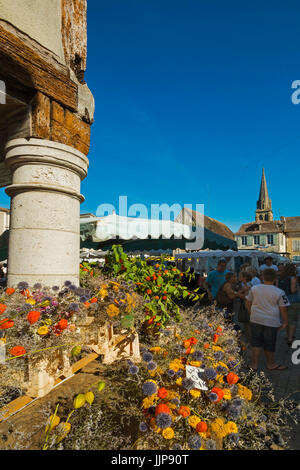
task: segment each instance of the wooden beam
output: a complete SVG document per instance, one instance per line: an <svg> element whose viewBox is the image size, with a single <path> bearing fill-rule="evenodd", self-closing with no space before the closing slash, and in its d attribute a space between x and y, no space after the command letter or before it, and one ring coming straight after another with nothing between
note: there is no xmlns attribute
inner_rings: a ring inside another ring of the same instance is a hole
<svg viewBox="0 0 300 470"><path fill-rule="evenodd" d="M65 67L65 73L58 69L53 65L49 63L34 50L23 42L20 38L0 26L0 61L1 65L0 78L6 82L7 86L12 85L16 82L29 92L33 89L40 91L73 111L77 111L78 101L78 89L77 84L70 79L67 67Z"/></svg>

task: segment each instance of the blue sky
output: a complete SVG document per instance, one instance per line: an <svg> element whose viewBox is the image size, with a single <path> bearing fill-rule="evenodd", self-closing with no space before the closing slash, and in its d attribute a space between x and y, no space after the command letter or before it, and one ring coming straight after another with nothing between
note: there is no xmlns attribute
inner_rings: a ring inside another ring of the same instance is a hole
<svg viewBox="0 0 300 470"><path fill-rule="evenodd" d="M274 217L300 215L298 199L300 136L300 106L291 103L291 83L300 78L300 34L299 30L300 4L295 0L270 0L246 2L229 0L88 0L88 66L86 80L95 97L96 103L95 123L92 128L89 175L81 186L86 200L81 207L82 212L95 212L100 203L117 204L119 195L127 195L129 203L205 204L205 213L237 230L241 223L253 220L258 196L262 167L265 167L269 194L273 203ZM2 189L0 196L0 205L7 206L9 202Z"/></svg>

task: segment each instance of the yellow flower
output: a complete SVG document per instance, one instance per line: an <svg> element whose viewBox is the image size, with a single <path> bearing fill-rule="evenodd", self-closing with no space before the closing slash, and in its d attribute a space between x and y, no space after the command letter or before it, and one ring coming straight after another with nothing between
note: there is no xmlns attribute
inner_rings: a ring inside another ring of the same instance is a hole
<svg viewBox="0 0 300 470"><path fill-rule="evenodd" d="M212 350L215 351L223 351L223 349L221 347L217 346L212 346Z"/></svg>
<svg viewBox="0 0 300 470"><path fill-rule="evenodd" d="M191 389L189 392L192 397L196 398L200 397L201 393L201 391L197 389Z"/></svg>
<svg viewBox="0 0 300 470"><path fill-rule="evenodd" d="M211 427L212 432L216 435L217 438L224 438L227 434L227 430L225 426L225 424L222 418L217 418L212 422Z"/></svg>
<svg viewBox="0 0 300 470"><path fill-rule="evenodd" d="M117 316L120 312L119 308L114 305L115 304L110 304L107 308L106 310L108 315L111 317Z"/></svg>
<svg viewBox="0 0 300 470"><path fill-rule="evenodd" d="M99 292L98 295L102 298L100 299L105 299L108 295L108 291L104 288L102 287Z"/></svg>
<svg viewBox="0 0 300 470"><path fill-rule="evenodd" d="M227 422L225 426L227 433L228 434L234 433L238 433L238 429L236 424L234 422L230 421L228 422Z"/></svg>
<svg viewBox="0 0 300 470"><path fill-rule="evenodd" d="M218 364L218 365L223 367L227 369L228 369L228 366L223 362L219 361Z"/></svg>
<svg viewBox="0 0 300 470"><path fill-rule="evenodd" d="M172 439L174 437L174 433L173 429L169 427L170 428L167 428L163 429L162 434L162 436L166 439Z"/></svg>
<svg viewBox="0 0 300 470"><path fill-rule="evenodd" d="M226 400L230 400L232 397L230 389L225 388L224 390L223 388L224 396L223 398Z"/></svg>
<svg viewBox="0 0 300 470"><path fill-rule="evenodd" d="M196 428L197 424L201 421L199 417L195 415L193 415L188 418L188 422L191 427Z"/></svg>
<svg viewBox="0 0 300 470"><path fill-rule="evenodd" d="M58 435L56 438L56 442L58 443L62 441L67 435L70 432L71 428L71 424L68 422L61 422L57 429L58 433Z"/></svg>
<svg viewBox="0 0 300 470"><path fill-rule="evenodd" d="M200 361L191 361L189 364L192 366L196 367L200 367L201 363Z"/></svg>
<svg viewBox="0 0 300 470"><path fill-rule="evenodd" d="M40 304L41 307L46 307L50 305L50 301L48 300L45 301Z"/></svg>
<svg viewBox="0 0 300 470"><path fill-rule="evenodd" d="M59 416L55 415L51 415L46 424L45 433L51 432L55 427L59 425L60 421L60 420Z"/></svg>
<svg viewBox="0 0 300 470"><path fill-rule="evenodd" d="M238 395L243 398L249 401L252 399L252 391L246 387L240 384L238 384Z"/></svg>
<svg viewBox="0 0 300 470"><path fill-rule="evenodd" d="M149 349L151 350L150 351L154 353L157 353L161 351L161 347L153 347Z"/></svg>
<svg viewBox="0 0 300 470"><path fill-rule="evenodd" d="M41 326L37 331L38 334L42 336L48 334L49 331L48 326L44 325L46 326Z"/></svg>
<svg viewBox="0 0 300 470"><path fill-rule="evenodd" d="M155 400L159 400L157 399L159 398L154 395L147 397L144 399L143 398L142 407L145 409L147 409L154 404Z"/></svg>
<svg viewBox="0 0 300 470"><path fill-rule="evenodd" d="M182 378L181 377L176 380L176 384L180 386L182 385Z"/></svg>
<svg viewBox="0 0 300 470"><path fill-rule="evenodd" d="M216 376L216 382L217 380L220 384L224 384L224 382L223 375L219 374Z"/></svg>
<svg viewBox="0 0 300 470"><path fill-rule="evenodd" d="M35 305L36 303L36 302L33 298L29 298L24 302L31 305Z"/></svg>

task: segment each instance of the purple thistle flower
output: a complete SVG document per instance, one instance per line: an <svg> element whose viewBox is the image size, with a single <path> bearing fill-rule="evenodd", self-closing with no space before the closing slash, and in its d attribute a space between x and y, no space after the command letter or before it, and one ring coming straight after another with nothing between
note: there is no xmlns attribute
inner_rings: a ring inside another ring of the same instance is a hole
<svg viewBox="0 0 300 470"><path fill-rule="evenodd" d="M21 282L19 282L17 286L18 289L21 290L27 289L29 286L27 282L23 281Z"/></svg>
<svg viewBox="0 0 300 470"><path fill-rule="evenodd" d="M58 291L59 289L59 287L57 286L53 286L52 289L54 291Z"/></svg>
<svg viewBox="0 0 300 470"><path fill-rule="evenodd" d="M139 430L142 432L146 432L148 431L148 427L146 423L145 422L141 422L139 425Z"/></svg>
<svg viewBox="0 0 300 470"><path fill-rule="evenodd" d="M198 350L196 350L193 354L193 358L195 361L199 361L203 360L204 356L202 351Z"/></svg>
<svg viewBox="0 0 300 470"><path fill-rule="evenodd" d="M213 380L215 379L217 374L215 370L216 369L210 368L206 368L204 372L207 379L208 380Z"/></svg>
<svg viewBox="0 0 300 470"><path fill-rule="evenodd" d="M144 395L149 396L150 396L156 393L157 389L157 385L152 382L145 382L142 387L142 392L143 390Z"/></svg>
<svg viewBox="0 0 300 470"><path fill-rule="evenodd" d="M149 362L147 364L147 368L149 371L153 371L153 370L157 369L157 363L154 361Z"/></svg>
<svg viewBox="0 0 300 470"><path fill-rule="evenodd" d="M72 282L68 280L64 282L64 284L67 288L68 287L72 285Z"/></svg>
<svg viewBox="0 0 300 470"><path fill-rule="evenodd" d="M175 443L172 448L172 450L182 450L182 446L180 444L176 443Z"/></svg>
<svg viewBox="0 0 300 470"><path fill-rule="evenodd" d="M145 352L142 357L145 362L151 362L153 359L153 355L149 352Z"/></svg>
<svg viewBox="0 0 300 470"><path fill-rule="evenodd" d="M37 290L42 288L42 285L39 283L35 283L33 287L33 288Z"/></svg>
<svg viewBox="0 0 300 470"><path fill-rule="evenodd" d="M134 365L129 368L129 373L133 375L134 375L138 374L139 370L140 369L136 366Z"/></svg>
<svg viewBox="0 0 300 470"><path fill-rule="evenodd" d="M186 378L182 380L182 384L183 388L185 388L187 390L192 390L190 389L194 388L194 382L193 380L189 378Z"/></svg>
<svg viewBox="0 0 300 470"><path fill-rule="evenodd" d="M173 369L169 369L167 372L167 373L170 377L174 377L176 374L174 370Z"/></svg>
<svg viewBox="0 0 300 470"><path fill-rule="evenodd" d="M156 423L159 428L164 429L170 427L172 423L172 419L170 415L167 413L159 413L156 418Z"/></svg>
<svg viewBox="0 0 300 470"><path fill-rule="evenodd" d="M201 440L200 436L194 435L188 439L188 444L191 450L196 450L200 449L201 445Z"/></svg>
<svg viewBox="0 0 300 470"><path fill-rule="evenodd" d="M205 441L205 446L206 450L216 450L216 443L213 439L209 439Z"/></svg>
<svg viewBox="0 0 300 470"><path fill-rule="evenodd" d="M216 402L218 399L218 395L216 393L212 392L208 395L208 397L212 402Z"/></svg>

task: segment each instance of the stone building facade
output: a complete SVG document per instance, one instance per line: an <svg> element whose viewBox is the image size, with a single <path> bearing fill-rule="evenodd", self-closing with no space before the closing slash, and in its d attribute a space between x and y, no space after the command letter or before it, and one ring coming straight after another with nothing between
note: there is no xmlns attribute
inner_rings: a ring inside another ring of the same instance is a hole
<svg viewBox="0 0 300 470"><path fill-rule="evenodd" d="M87 33L86 20L87 0L16 0L10 1L0 0L0 88L2 92L0 108L0 187L6 186L6 193L11 197L11 215L9 241L8 284L12 286L23 280L31 285L37 281L47 285L61 284L67 279L78 284L79 274L79 224L80 204L84 199L80 192L80 181L86 177L89 163L87 157L90 144L90 127L93 120L94 106L93 96L84 80L86 65Z"/></svg>
<svg viewBox="0 0 300 470"><path fill-rule="evenodd" d="M273 220L272 204L268 194L267 186L264 169L263 168L259 197L255 217L255 222L243 224L235 235L235 238L239 249L256 249L270 252L274 252L287 255L294 261L300 261L300 217L280 217L280 220Z"/></svg>

